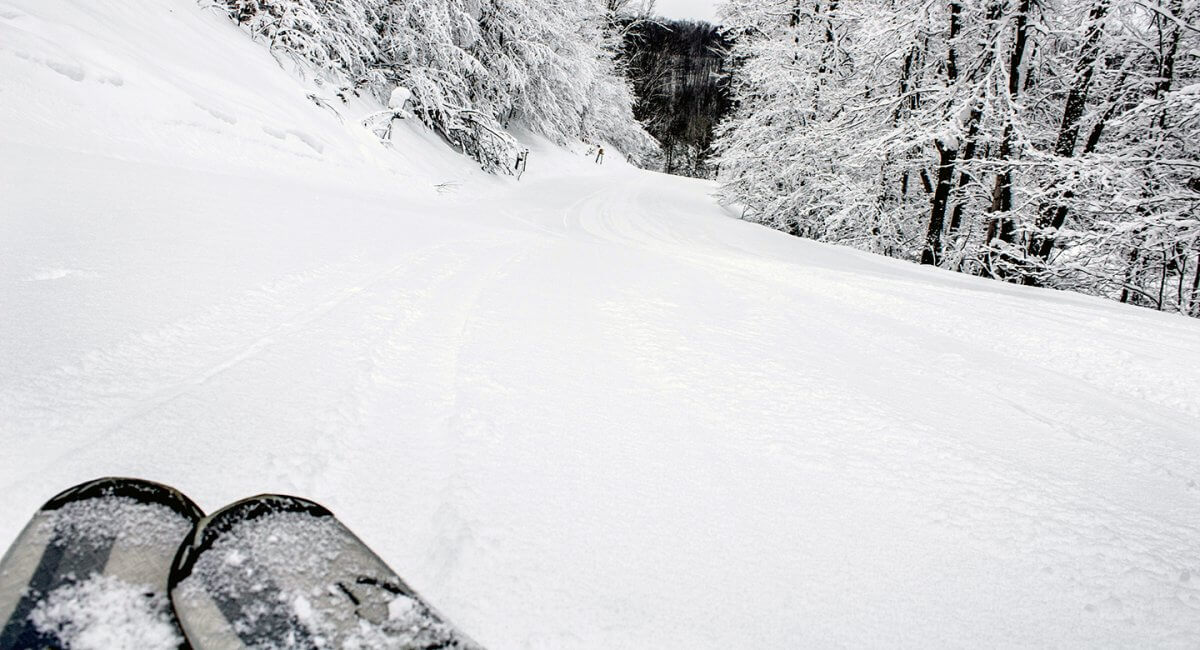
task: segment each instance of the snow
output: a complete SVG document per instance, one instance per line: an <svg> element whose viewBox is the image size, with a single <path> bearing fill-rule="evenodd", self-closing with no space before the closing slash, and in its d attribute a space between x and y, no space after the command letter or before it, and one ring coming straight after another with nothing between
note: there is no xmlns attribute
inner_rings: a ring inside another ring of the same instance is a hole
<svg viewBox="0 0 1200 650"><path fill-rule="evenodd" d="M69 539L76 543L87 544L96 548L109 548L115 539L120 539L122 547L151 549L174 548L191 530L191 522L164 505L143 503L129 497L109 496L65 503L42 522L49 539L51 531L60 539Z"/></svg>
<svg viewBox="0 0 1200 650"><path fill-rule="evenodd" d="M521 133L532 152L523 180L487 177L408 119L385 148L357 120L383 107L366 99L320 107L306 95L334 96L220 17L185 0L134 0L104 4L0 0L0 347L0 545L8 545L40 503L67 486L101 475L133 475L174 485L210 511L251 493L295 493L323 503L452 621L488 648L692 648L837 646L1197 646L1200 639L1200 322L1074 295L1003 285L805 241L730 218L709 196L711 184L634 170L610 154L604 166Z"/></svg>
<svg viewBox="0 0 1200 650"><path fill-rule="evenodd" d="M407 102L412 98L412 91L403 86L398 86L391 92L388 103L388 107L396 111L403 111Z"/></svg>
<svg viewBox="0 0 1200 650"><path fill-rule="evenodd" d="M40 632L54 635L63 646L75 650L144 650L179 647L182 640L170 613L170 605L165 593L148 590L145 586L129 584L115 577L95 574L80 582L63 585L49 594L29 616Z"/></svg>

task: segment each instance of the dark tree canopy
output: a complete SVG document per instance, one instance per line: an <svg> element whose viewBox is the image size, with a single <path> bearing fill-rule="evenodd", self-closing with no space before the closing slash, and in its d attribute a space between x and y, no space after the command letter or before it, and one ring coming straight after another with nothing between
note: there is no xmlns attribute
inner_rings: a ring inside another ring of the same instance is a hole
<svg viewBox="0 0 1200 650"><path fill-rule="evenodd" d="M730 102L726 78L729 44L717 26L701 21L659 19L635 24L625 34L623 54L636 99L634 115L662 145L662 170L668 173L704 177L712 176L713 171L707 163L714 128L729 110Z"/></svg>

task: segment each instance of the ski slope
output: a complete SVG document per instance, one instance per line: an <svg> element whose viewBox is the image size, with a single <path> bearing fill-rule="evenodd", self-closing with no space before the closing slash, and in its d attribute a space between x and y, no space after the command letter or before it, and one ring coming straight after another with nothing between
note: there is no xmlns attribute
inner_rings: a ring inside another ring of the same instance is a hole
<svg viewBox="0 0 1200 650"><path fill-rule="evenodd" d="M0 0L0 352L0 545L7 545L39 504L68 485L103 475L133 475L174 485L211 511L250 493L285 492L322 501L460 627L492 649L1056 646L1061 647L1197 647L1200 633L1200 322L1059 292L1008 286L797 239L735 219L710 198L711 184L635 170L611 157L604 166L531 137L530 170L520 182L484 176L415 125L402 126L388 148L355 124L375 107L367 99L322 108L305 96L332 94L216 15L187 0L130 0L109 4Z"/></svg>

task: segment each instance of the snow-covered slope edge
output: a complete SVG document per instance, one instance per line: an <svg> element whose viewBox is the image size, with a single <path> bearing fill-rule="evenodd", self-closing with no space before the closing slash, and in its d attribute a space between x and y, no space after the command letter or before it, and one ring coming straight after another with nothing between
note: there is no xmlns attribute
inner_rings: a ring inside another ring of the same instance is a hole
<svg viewBox="0 0 1200 650"><path fill-rule="evenodd" d="M728 218L708 196L711 185L590 161L541 144L520 183L475 175L468 161L410 128L389 152L304 97L312 90L228 22L182 1L132 0L97 9L86 3L0 0L0 355L0 546L8 542L40 502L67 485L103 474L131 474L176 485L210 511L246 494L273 491L305 495L327 504L453 620L491 648L787 648L817 645L942 646L1196 646L1200 641L1200 328L1195 322L1072 295L1000 285L808 242Z"/></svg>
<svg viewBox="0 0 1200 650"><path fill-rule="evenodd" d="M397 123L395 141L389 151L358 122L381 107L368 99L351 97L348 104L335 97L336 90L289 59L275 60L262 44L255 42L217 11L179 0L164 3L139 0L101 5L66 2L43 3L14 0L0 4L0 52L4 57L5 80L0 118L19 127L6 134L8 143L69 150L127 160L222 172L261 175L292 175L303 172L337 182L350 182L358 186L401 183L418 192L433 191L432 182L468 176L474 165L446 154L444 145L417 125Z"/></svg>

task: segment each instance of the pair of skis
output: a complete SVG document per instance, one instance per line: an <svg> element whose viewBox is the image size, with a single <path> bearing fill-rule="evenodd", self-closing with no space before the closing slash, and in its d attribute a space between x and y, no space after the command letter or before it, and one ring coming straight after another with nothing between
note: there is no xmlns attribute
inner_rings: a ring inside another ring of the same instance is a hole
<svg viewBox="0 0 1200 650"><path fill-rule="evenodd" d="M324 507L300 498L268 494L239 501L207 517L190 499L171 487L136 479L106 478L81 484L54 497L34 515L0 562L0 650L120 648L214 650L340 648L451 649L480 650L479 646L455 629Z"/></svg>

